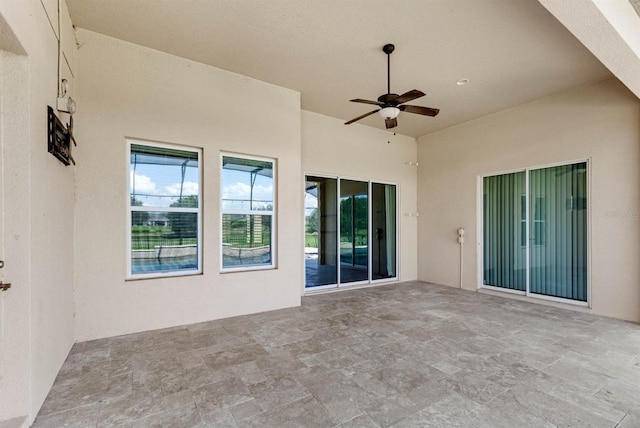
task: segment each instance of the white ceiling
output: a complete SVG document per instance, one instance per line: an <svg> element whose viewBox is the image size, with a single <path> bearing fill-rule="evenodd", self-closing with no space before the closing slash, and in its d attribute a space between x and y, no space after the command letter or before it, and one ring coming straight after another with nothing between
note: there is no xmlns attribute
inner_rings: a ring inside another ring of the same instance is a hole
<svg viewBox="0 0 640 428"><path fill-rule="evenodd" d="M346 121L371 110L372 106L347 102L353 98L375 99L386 91L386 55L380 50L385 43L395 43L396 50L391 57L391 92L402 93L415 88L428 94L410 104L441 108L440 116L433 118L401 112L395 131L404 135L418 136L518 105L564 89L607 79L612 74L557 20L537 0L182 0L67 0L73 22L76 26L299 91L302 95L302 108ZM358 123L384 128L383 120L374 114ZM455 82L463 77L471 80L466 86L457 86Z"/></svg>

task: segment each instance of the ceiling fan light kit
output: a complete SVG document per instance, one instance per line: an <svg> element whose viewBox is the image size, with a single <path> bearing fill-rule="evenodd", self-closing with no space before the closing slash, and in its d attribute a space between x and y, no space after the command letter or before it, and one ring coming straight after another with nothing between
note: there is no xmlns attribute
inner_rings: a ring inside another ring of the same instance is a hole
<svg viewBox="0 0 640 428"><path fill-rule="evenodd" d="M399 115L400 111L400 109L396 107L386 107L379 110L378 113L384 120L390 119L394 119Z"/></svg>
<svg viewBox="0 0 640 428"><path fill-rule="evenodd" d="M392 44L386 44L382 50L387 56L387 66L388 76L387 93L378 97L376 101L361 99L353 99L349 101L353 102L376 105L380 107L344 123L348 125L369 116L377 112L381 118L385 119L385 125L388 130L397 126L397 118L401 111L433 117L439 113L439 109L412 105L405 105L405 103L426 95L421 91L414 89L401 95L390 92L390 55L396 47Z"/></svg>

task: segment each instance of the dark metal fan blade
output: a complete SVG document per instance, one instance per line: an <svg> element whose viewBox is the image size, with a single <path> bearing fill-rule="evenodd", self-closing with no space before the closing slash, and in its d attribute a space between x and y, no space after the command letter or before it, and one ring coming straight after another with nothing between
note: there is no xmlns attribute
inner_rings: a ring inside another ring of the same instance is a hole
<svg viewBox="0 0 640 428"><path fill-rule="evenodd" d="M347 125L355 122L366 117L375 113L379 111L379 109L378 109L371 111L362 115L347 122L345 122L345 125Z"/></svg>
<svg viewBox="0 0 640 428"><path fill-rule="evenodd" d="M402 111L434 117L439 113L439 109L419 106L407 105L402 105L397 107Z"/></svg>
<svg viewBox="0 0 640 428"><path fill-rule="evenodd" d="M388 129L393 128L397 126L397 119L395 118L391 118L393 119L386 119L385 122L386 129Z"/></svg>
<svg viewBox="0 0 640 428"><path fill-rule="evenodd" d="M421 91L415 89L410 91L409 91L399 96L393 100L395 103L400 104L408 102L421 97L426 96L424 95L426 94Z"/></svg>
<svg viewBox="0 0 640 428"><path fill-rule="evenodd" d="M363 103L367 104L371 104L376 105L383 106L384 104L380 102L367 100L361 99L352 99L351 102Z"/></svg>

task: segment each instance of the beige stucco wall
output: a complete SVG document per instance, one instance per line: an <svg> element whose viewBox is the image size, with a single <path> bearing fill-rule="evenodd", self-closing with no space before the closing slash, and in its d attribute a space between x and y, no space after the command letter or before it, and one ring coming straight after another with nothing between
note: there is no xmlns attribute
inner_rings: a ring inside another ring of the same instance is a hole
<svg viewBox="0 0 640 428"><path fill-rule="evenodd" d="M420 166L418 170L419 229L419 279L456 287L460 285L460 250L456 233L458 227L466 227L463 289L476 290L478 286L478 235L477 181L479 175L582 159L591 159L589 212L591 217L590 248L592 313L640 322L640 167L640 102L617 80L613 79L589 86L577 88L505 111L421 137L418 146Z"/></svg>
<svg viewBox="0 0 640 428"><path fill-rule="evenodd" d="M302 214L302 180L300 164L300 93L87 31L78 30L77 37L82 47L78 50L78 110L76 128L78 142L75 223L75 251L78 256L75 268L76 340L80 341L299 305L303 263ZM203 275L131 281L125 281L127 256L126 221L128 159L125 137L203 148ZM277 162L277 269L220 274L220 151L226 151L275 158Z"/></svg>
<svg viewBox="0 0 640 428"><path fill-rule="evenodd" d="M417 144L414 138L400 135L370 127L357 124L345 126L343 121L307 111L302 111L302 168L306 173L362 180L368 180L394 183L398 185L399 257L399 281L405 281L417 279L417 263L416 250L417 242L416 191L417 167L407 163L416 163L417 155Z"/></svg>
<svg viewBox="0 0 640 428"><path fill-rule="evenodd" d="M73 31L64 0L60 2L61 23L58 29L58 0L45 0L46 11L41 0L0 1L2 48L14 51L2 53L2 122L4 193L4 281L12 283L12 288L0 296L2 308L2 385L0 401L0 420L16 416L27 416L27 424L34 419L74 341L73 276L74 168L65 166L47 152L47 105L56 106L58 82L58 35L63 34L63 46L70 63L65 72L73 88L72 66L74 54ZM64 122L68 122L68 115L57 113Z"/></svg>

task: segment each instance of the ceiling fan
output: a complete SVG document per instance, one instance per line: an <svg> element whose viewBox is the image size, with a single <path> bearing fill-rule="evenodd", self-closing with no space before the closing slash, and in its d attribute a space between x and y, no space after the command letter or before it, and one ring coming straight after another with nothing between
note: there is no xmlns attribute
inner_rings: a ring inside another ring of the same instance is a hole
<svg viewBox="0 0 640 428"><path fill-rule="evenodd" d="M397 126L397 117L401 111L434 117L439 113L439 109L419 106L409 105L403 104L426 95L424 93L416 89L407 92L401 95L390 92L390 56L396 47L392 44L386 44L382 50L387 55L388 69L388 78L387 93L378 97L377 101L373 101L361 99L353 99L349 101L353 102L371 104L381 107L364 114L345 123L345 126L378 112L385 121L385 125L387 129L393 128Z"/></svg>

